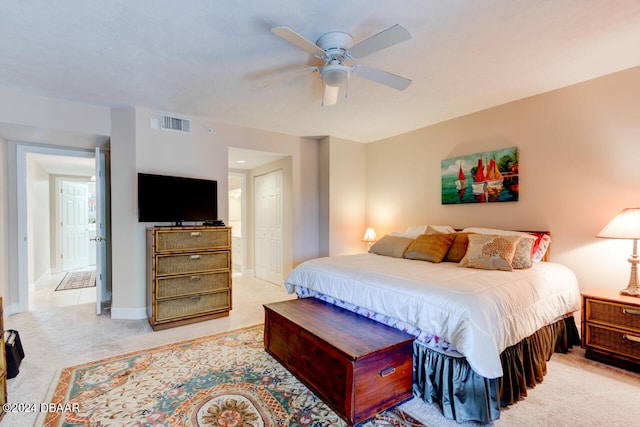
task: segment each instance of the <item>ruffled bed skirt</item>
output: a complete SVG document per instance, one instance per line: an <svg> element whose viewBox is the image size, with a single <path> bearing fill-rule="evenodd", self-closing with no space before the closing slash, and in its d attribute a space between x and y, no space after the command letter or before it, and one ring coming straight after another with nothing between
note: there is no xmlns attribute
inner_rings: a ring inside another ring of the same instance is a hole
<svg viewBox="0 0 640 427"><path fill-rule="evenodd" d="M502 377L495 379L484 378L472 370L465 358L450 357L424 347L418 341L414 341L414 394L429 403L436 403L440 406L445 417L460 422L473 421L487 423L497 420L500 414L500 408L514 403L526 396L527 388L531 388L542 381L547 371L546 363L554 351L566 353L572 346L581 344L573 316L569 316L564 319L539 330L519 343L506 349L501 355L501 361L504 373Z"/></svg>

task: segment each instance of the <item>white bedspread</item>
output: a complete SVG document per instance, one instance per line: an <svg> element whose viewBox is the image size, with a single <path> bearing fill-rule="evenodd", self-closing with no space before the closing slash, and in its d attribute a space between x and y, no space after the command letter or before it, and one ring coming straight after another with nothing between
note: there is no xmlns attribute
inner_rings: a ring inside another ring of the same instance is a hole
<svg viewBox="0 0 640 427"><path fill-rule="evenodd" d="M315 259L302 263L291 272L285 282L288 292L293 294L296 286L302 286L400 320L437 335L454 345L459 352L465 356L473 370L488 379L503 376L499 355L503 350L529 336L539 329L556 321L564 315L579 310L580 295L575 274L563 265L547 262L536 263L532 268L510 272L482 270L460 267L455 263L444 262L439 264L368 254L359 254Z"/></svg>

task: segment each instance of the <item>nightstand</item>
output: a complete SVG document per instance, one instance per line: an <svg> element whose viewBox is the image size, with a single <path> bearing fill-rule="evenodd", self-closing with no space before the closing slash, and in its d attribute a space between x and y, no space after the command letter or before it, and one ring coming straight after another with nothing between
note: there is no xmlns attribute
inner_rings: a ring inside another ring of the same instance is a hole
<svg viewBox="0 0 640 427"><path fill-rule="evenodd" d="M586 351L587 358L614 365L622 368L640 372L640 298L621 296L618 291L613 290L593 289L582 293L582 346Z"/></svg>

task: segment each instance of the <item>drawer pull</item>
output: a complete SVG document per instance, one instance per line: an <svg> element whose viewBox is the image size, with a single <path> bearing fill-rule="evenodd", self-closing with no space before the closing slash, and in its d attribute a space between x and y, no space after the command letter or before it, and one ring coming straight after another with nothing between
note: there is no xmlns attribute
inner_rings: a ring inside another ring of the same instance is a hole
<svg viewBox="0 0 640 427"><path fill-rule="evenodd" d="M636 343L640 343L640 337L632 336L634 335L623 334L623 338L628 341L630 341Z"/></svg>
<svg viewBox="0 0 640 427"><path fill-rule="evenodd" d="M629 315L638 316L640 315L640 310L636 309L633 309L625 308L622 310L623 314Z"/></svg>
<svg viewBox="0 0 640 427"><path fill-rule="evenodd" d="M392 366L381 370L379 373L379 374L381 377L385 377L394 374L396 370L394 370L396 369Z"/></svg>
<svg viewBox="0 0 640 427"><path fill-rule="evenodd" d="M196 276L191 276L190 279L192 281L197 281L201 280L201 276L195 275Z"/></svg>
<svg viewBox="0 0 640 427"><path fill-rule="evenodd" d="M192 260L198 260L202 257L199 255L191 255L190 258Z"/></svg>
<svg viewBox="0 0 640 427"><path fill-rule="evenodd" d="M195 302L199 301L201 298L201 296L197 295L195 296L193 296L189 298L190 301Z"/></svg>
<svg viewBox="0 0 640 427"><path fill-rule="evenodd" d="M192 232L190 233L191 237L197 237L201 236L202 233L200 232Z"/></svg>

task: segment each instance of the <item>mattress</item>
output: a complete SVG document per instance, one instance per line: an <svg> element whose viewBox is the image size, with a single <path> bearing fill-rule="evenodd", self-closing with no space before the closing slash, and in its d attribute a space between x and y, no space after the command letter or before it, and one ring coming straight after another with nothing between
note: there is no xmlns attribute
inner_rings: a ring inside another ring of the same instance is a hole
<svg viewBox="0 0 640 427"><path fill-rule="evenodd" d="M435 263L382 256L368 253L314 259L302 263L289 274L285 282L288 292L304 296L318 294L361 310L370 311L372 317L379 315L408 326L416 336L423 334L437 344L435 350L463 355L474 371L488 379L501 377L503 373L499 355L506 348L519 342L541 328L579 309L580 295L575 274L562 264L547 262L535 263L532 268L509 272L459 267L457 263Z"/></svg>

